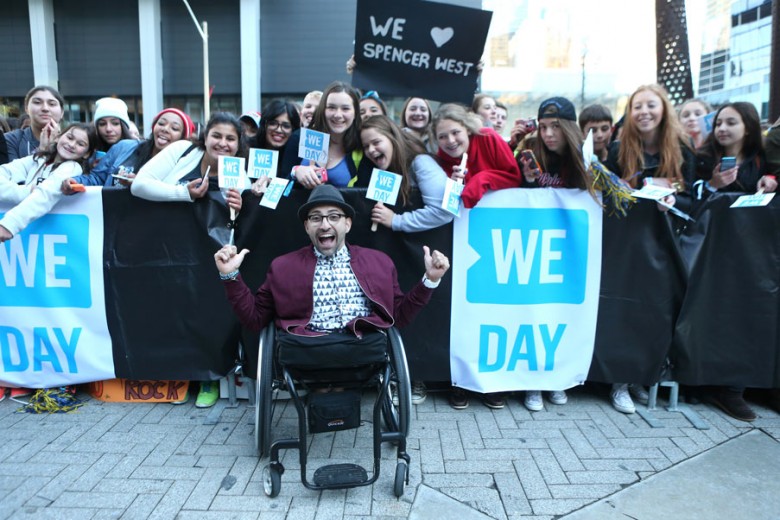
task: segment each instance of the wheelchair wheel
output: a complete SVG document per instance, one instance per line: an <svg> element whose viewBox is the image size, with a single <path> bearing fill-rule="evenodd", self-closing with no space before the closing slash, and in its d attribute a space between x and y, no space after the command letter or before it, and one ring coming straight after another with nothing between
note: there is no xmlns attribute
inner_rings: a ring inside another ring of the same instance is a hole
<svg viewBox="0 0 780 520"><path fill-rule="evenodd" d="M281 486L281 478L282 470L275 464L269 464L264 467L263 472L263 486L265 494L274 499L279 494Z"/></svg>
<svg viewBox="0 0 780 520"><path fill-rule="evenodd" d="M392 370L390 386L395 386L398 398L398 406L394 405L389 391L383 404L383 417L389 430L401 432L404 436L408 438L411 409L411 388L407 362L401 337L397 329L393 328L388 330L389 340L389 353Z"/></svg>
<svg viewBox="0 0 780 520"><path fill-rule="evenodd" d="M271 443L271 428L273 404L272 396L273 388L273 361L274 339L274 329L272 325L267 327L261 332L258 351L258 359L256 391L255 426L255 444L260 458L268 457Z"/></svg>
<svg viewBox="0 0 780 520"><path fill-rule="evenodd" d="M403 494L407 475L408 467L405 461L399 460L397 464L395 475L394 488L394 495L399 499Z"/></svg>
<svg viewBox="0 0 780 520"><path fill-rule="evenodd" d="M388 389L388 393L385 398L382 404L382 414L383 422L387 431L394 432L398 432L400 428L399 421L399 415L398 406L393 401L393 394L397 392L397 384L391 381Z"/></svg>

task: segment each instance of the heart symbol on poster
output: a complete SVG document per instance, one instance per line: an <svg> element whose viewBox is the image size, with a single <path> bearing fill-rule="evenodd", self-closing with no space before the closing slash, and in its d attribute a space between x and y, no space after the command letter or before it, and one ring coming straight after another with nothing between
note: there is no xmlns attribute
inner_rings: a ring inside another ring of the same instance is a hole
<svg viewBox="0 0 780 520"><path fill-rule="evenodd" d="M437 48L441 47L449 41L454 35L454 29L450 27L444 28L435 27L431 29L430 34Z"/></svg>

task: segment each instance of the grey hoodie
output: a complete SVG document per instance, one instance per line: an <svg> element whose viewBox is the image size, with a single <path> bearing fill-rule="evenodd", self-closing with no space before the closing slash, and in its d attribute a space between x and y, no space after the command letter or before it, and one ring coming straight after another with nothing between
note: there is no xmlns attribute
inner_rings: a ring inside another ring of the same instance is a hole
<svg viewBox="0 0 780 520"><path fill-rule="evenodd" d="M4 134L7 148L8 162L34 154L38 149L40 143L33 135L31 127L23 129L18 129Z"/></svg>

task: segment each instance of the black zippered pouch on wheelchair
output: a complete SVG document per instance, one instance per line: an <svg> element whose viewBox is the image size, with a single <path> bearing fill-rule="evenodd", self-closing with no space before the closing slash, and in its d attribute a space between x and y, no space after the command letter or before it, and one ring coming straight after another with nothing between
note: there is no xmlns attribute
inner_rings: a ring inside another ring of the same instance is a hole
<svg viewBox="0 0 780 520"><path fill-rule="evenodd" d="M346 391L323 393L311 393L308 397L308 421L310 433L319 433L356 428L360 426L360 415L361 393L356 390L344 390Z"/></svg>
<svg viewBox="0 0 780 520"><path fill-rule="evenodd" d="M361 339L350 333L335 333L318 336L300 336L279 331L277 335L278 349L278 360L282 365L305 369L316 368L344 368L385 362L387 347L387 334L383 331L377 331L365 334Z"/></svg>

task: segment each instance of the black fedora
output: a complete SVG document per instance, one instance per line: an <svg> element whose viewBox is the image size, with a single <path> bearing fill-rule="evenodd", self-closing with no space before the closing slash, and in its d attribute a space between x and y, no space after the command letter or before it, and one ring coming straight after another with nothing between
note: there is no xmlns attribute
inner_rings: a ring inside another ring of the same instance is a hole
<svg viewBox="0 0 780 520"><path fill-rule="evenodd" d="M348 218L353 218L355 214L354 208L350 205L346 203L342 195L338 189L332 185L328 184L323 184L314 188L311 193L307 202L300 207L298 211L298 216L302 221L306 220L310 211L315 207L327 205L334 205L340 207L345 213Z"/></svg>

